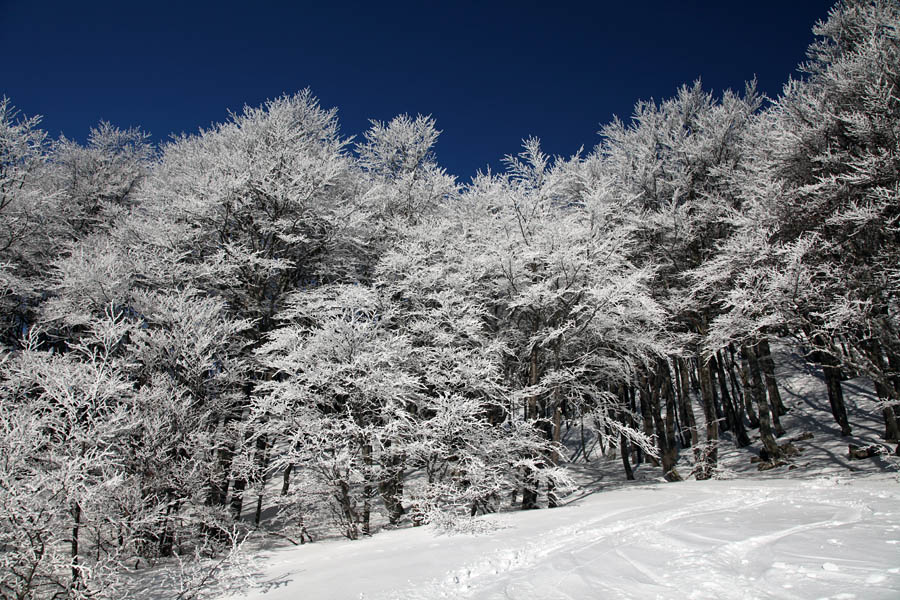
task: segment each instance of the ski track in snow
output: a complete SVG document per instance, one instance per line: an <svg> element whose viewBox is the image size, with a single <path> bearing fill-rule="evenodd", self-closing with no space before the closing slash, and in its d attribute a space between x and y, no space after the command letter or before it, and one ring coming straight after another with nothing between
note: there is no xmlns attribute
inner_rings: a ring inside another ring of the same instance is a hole
<svg viewBox="0 0 900 600"><path fill-rule="evenodd" d="M892 476L850 480L740 480L651 485L604 492L559 509L492 515L497 530L478 535L438 535L424 528L387 532L360 542L332 542L270 552L266 578L279 583L264 590L248 591L248 597L263 600L286 600L295 598L383 600L480 599L524 599L649 598L726 599L783 598L788 600L820 598L874 600L900 598L900 487Z"/></svg>
<svg viewBox="0 0 900 600"><path fill-rule="evenodd" d="M559 527L542 534L539 540L514 549L506 549L477 559L447 575L443 580L373 598L555 598L561 599L594 597L625 598L745 598L774 597L789 598L828 597L828 589L845 581L852 584L849 589L858 590L858 583L884 583L888 579L878 567L861 566L832 552L821 556L790 555L790 564L772 560L771 552L780 541L806 534L818 539L839 528L861 523L865 517L856 500L836 501L802 497L803 512L809 515L822 511L832 517L785 527L775 518L768 528L764 518L757 524L767 532L735 540L721 539L729 535L723 516L732 513L735 520L755 510L768 514L771 509L782 510L781 503L789 500L783 495L761 490L762 499L755 498L748 486L693 495L676 493L676 486L655 492L664 498L637 508L613 511L574 526ZM830 597L852 598L897 597L896 592L871 588L862 597L849 590ZM690 524L709 526L717 535L698 533ZM808 585L793 585L789 580L797 576L809 578ZM900 590L900 578L893 576L894 590ZM894 552L894 560L900 565L900 557ZM797 515L789 514L792 523Z"/></svg>

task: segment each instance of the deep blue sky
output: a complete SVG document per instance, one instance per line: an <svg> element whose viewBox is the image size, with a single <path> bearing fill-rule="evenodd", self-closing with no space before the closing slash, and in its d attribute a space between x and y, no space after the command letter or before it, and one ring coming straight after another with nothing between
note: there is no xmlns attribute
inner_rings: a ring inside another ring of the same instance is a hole
<svg viewBox="0 0 900 600"><path fill-rule="evenodd" d="M337 106L344 135L360 135L370 118L386 120L402 112L432 114L443 133L436 148L440 163L464 181L489 163L496 169L503 154L518 152L520 141L531 134L541 138L548 153L570 155L582 145L591 149L599 139L596 132L616 114L627 119L636 100L672 96L678 86L701 77L708 90L739 89L756 74L762 91L775 96L803 58L814 21L825 17L831 1L794 0L568 2L564 1L346 2L334 0L271 2L261 0L198 2L0 0L0 88L26 115L44 114L43 128L81 140L101 118L121 127L140 126L161 142L171 133L190 132L227 119L227 111L309 86L325 107Z"/></svg>

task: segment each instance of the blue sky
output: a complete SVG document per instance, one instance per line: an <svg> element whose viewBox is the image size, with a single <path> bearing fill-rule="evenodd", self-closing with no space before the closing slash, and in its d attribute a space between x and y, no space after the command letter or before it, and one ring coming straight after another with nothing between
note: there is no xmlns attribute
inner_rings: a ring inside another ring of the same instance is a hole
<svg viewBox="0 0 900 600"><path fill-rule="evenodd" d="M616 114L627 119L636 100L672 96L679 85L701 77L707 90L742 89L744 80L757 76L761 90L775 96L803 58L814 21L825 17L832 2L796 0L719 1L537 2L379 2L301 1L141 2L0 0L0 88L26 115L42 114L47 131L81 140L101 118L121 127L140 126L162 142L170 133L191 132L226 119L229 110L309 87L326 107L338 107L343 135L361 135L371 118L386 120L399 113L432 114L443 133L436 149L440 164L464 180L488 164L497 169L504 154L516 153L523 137L540 136L548 153L568 155L598 143L597 131Z"/></svg>

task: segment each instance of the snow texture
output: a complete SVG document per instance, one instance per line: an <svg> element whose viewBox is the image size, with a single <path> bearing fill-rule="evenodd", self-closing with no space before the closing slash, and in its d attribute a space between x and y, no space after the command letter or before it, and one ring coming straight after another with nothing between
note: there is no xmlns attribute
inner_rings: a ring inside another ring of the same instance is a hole
<svg viewBox="0 0 900 600"><path fill-rule="evenodd" d="M651 485L591 495L575 504L553 510L501 514L488 517L497 529L481 535L437 535L429 528L388 531L360 542L334 541L266 552L258 562L265 565L255 577L258 586L240 598L265 600L326 599L542 598L551 599L602 598L641 598L740 599L761 597L859 599L897 598L900 591L900 487L892 476L878 476L855 480L834 477L808 480L718 481Z"/></svg>

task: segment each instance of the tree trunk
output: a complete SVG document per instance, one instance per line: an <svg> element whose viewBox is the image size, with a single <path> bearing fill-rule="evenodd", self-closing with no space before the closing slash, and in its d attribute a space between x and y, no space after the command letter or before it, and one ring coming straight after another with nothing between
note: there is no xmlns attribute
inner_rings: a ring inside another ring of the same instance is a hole
<svg viewBox="0 0 900 600"><path fill-rule="evenodd" d="M405 510L402 504L404 469L404 458L401 456L393 456L387 463L385 471L388 473L379 483L379 492L387 510L390 524L396 525L405 513Z"/></svg>
<svg viewBox="0 0 900 600"><path fill-rule="evenodd" d="M290 477L294 468L294 464L290 462L286 467L283 474L283 481L281 493L282 496L286 496L290 490Z"/></svg>
<svg viewBox="0 0 900 600"><path fill-rule="evenodd" d="M350 496L350 485L345 481L342 480L337 483L337 500L342 512L344 523L344 535L349 539L354 540L358 539L359 534L358 525L358 516L354 508L352 500Z"/></svg>
<svg viewBox="0 0 900 600"><path fill-rule="evenodd" d="M208 504L211 506L225 506L227 503L227 496L231 479L230 472L233 459L233 449L229 443L225 443L218 451L219 476L218 480L214 480L209 482L210 488L208 498Z"/></svg>
<svg viewBox="0 0 900 600"><path fill-rule="evenodd" d="M665 422L666 453L662 457L664 475L667 481L681 481L682 478L675 468L678 458L678 450L675 432L675 417L676 413L675 402L675 396L667 360L663 359L660 362L661 393L665 400L666 411Z"/></svg>
<svg viewBox="0 0 900 600"><path fill-rule="evenodd" d="M714 355L708 356L708 370L711 395L717 422L720 431L730 431L730 424L723 410L724 398L721 403L720 401L716 383L717 375Z"/></svg>
<svg viewBox="0 0 900 600"><path fill-rule="evenodd" d="M73 520L72 535L70 542L71 560L71 588L74 590L80 589L82 585L80 574L79 551L80 530L81 526L82 508L79 502L76 501L72 503L71 512Z"/></svg>
<svg viewBox="0 0 900 600"><path fill-rule="evenodd" d="M536 480L535 475L530 469L525 474L522 495L521 510L529 510L538 508L538 484Z"/></svg>
<svg viewBox="0 0 900 600"><path fill-rule="evenodd" d="M687 361L683 358L676 358L674 361L679 375L681 392L680 397L680 408L682 412L682 423L688 428L689 438L689 443L682 444L686 447L695 447L699 440L696 419L691 401L689 377L687 373L688 368Z"/></svg>
<svg viewBox="0 0 900 600"><path fill-rule="evenodd" d="M738 375L735 373L740 373L740 369L736 364L734 347L731 343L727 349L722 351L722 356L725 361L725 366L730 380L733 400L737 417L743 422L746 416L751 427L758 427L758 423L755 414L751 415L747 413L747 400L746 386L738 382ZM744 428L746 432L746 424Z"/></svg>
<svg viewBox="0 0 900 600"><path fill-rule="evenodd" d="M698 359L685 359L686 372L688 373L689 380L694 391L699 394L701 390L701 385L698 379L698 374L699 370L696 365Z"/></svg>
<svg viewBox="0 0 900 600"><path fill-rule="evenodd" d="M898 425L895 407L893 406L885 406L882 410L885 422L885 433L884 437L886 441L895 443L900 441L900 430L898 430Z"/></svg>
<svg viewBox="0 0 900 600"><path fill-rule="evenodd" d="M743 422L736 410L729 394L723 363L722 354L718 353L711 355L711 363L710 368L715 374L719 384L721 400L730 429L734 434L737 447L745 447L750 444L750 440L744 427Z"/></svg>
<svg viewBox="0 0 900 600"><path fill-rule="evenodd" d="M750 380L750 368L746 353L742 352L741 362L739 372L742 384L745 409L748 417L751 428L759 428L760 424L758 414L753 404L753 395L752 386Z"/></svg>
<svg viewBox="0 0 900 600"><path fill-rule="evenodd" d="M259 481L255 482L258 491L254 517L254 525L258 528L261 521L261 516L269 459L269 449L266 436L262 435L257 438L256 447L256 454L259 471Z"/></svg>
<svg viewBox="0 0 900 600"><path fill-rule="evenodd" d="M823 365L823 374L825 378L831 409L836 422L841 427L841 436L848 436L852 434L842 390L842 375L840 367L830 366Z"/></svg>
<svg viewBox="0 0 900 600"><path fill-rule="evenodd" d="M760 439L769 461L780 458L781 452L774 437L770 420L771 412L767 400L756 349L751 345L745 345L743 350L748 362L750 378L750 391L758 407Z"/></svg>
<svg viewBox="0 0 900 600"><path fill-rule="evenodd" d="M764 377L769 406L771 411L775 436L780 437L784 435L785 431L780 421L780 416L786 414L787 410L782 401L775 377L774 370L774 364L769 346L767 341L764 337L757 345L758 361Z"/></svg>
<svg viewBox="0 0 900 600"><path fill-rule="evenodd" d="M766 385L769 396L769 401L773 411L773 415L780 417L787 414L787 409L783 402L777 385L777 381L775 375L775 367L769 344L766 338L762 338L758 345L760 355L759 357L760 365L765 376ZM776 426L780 428L780 422L776 422ZM783 429L780 435L783 434Z"/></svg>
<svg viewBox="0 0 900 600"><path fill-rule="evenodd" d="M538 508L538 484L536 475L530 467L525 467L525 472L523 478L524 485L523 488L521 509L526 510ZM537 348L533 348L531 353L529 365L529 385L533 386L537 384L539 380L538 359L538 352ZM526 421L532 421L538 419L538 398L535 394L528 397L526 408Z"/></svg>
<svg viewBox="0 0 900 600"><path fill-rule="evenodd" d="M710 365L701 355L698 359L698 375L700 387L701 404L706 422L706 442L702 452L695 453L697 468L696 479L701 480L709 479L717 468L718 448L718 435L719 431L712 386Z"/></svg>
<svg viewBox="0 0 900 600"><path fill-rule="evenodd" d="M622 457L622 460L627 480L633 480L635 479L629 459L629 443L627 438L624 433L620 433L620 449Z"/></svg>
<svg viewBox="0 0 900 600"><path fill-rule="evenodd" d="M234 479L232 488L231 509L235 520L240 520L243 509L243 496L247 486L247 481L245 476L239 476ZM252 399L253 381L246 381L243 388L242 400L233 407L231 413L226 419L225 423L227 432L227 426L229 422L241 420L247 407L251 405ZM244 446L252 437L252 432L248 430L244 433ZM229 460L233 463L233 444L229 453Z"/></svg>
<svg viewBox="0 0 900 600"><path fill-rule="evenodd" d="M555 445L559 445L561 438L562 404L557 390L555 393L552 426L552 440ZM554 508L559 506L559 499L555 491L552 481L548 486L548 508ZM559 454L555 447L551 456L551 463L556 467L559 463Z"/></svg>
<svg viewBox="0 0 900 600"><path fill-rule="evenodd" d="M665 443L655 430L655 426L659 421L658 411L654 409L653 404L652 393L650 389L650 378L643 372L639 377L639 399L642 418L642 428L645 435L649 438L655 441L657 446ZM648 456L648 459L654 467L660 466L660 462L656 457ZM656 408L658 409L658 401Z"/></svg>
<svg viewBox="0 0 900 600"><path fill-rule="evenodd" d="M243 493L246 487L246 478L239 477L234 479L234 482L232 486L231 510L234 520L240 520L243 508Z"/></svg>
<svg viewBox="0 0 900 600"><path fill-rule="evenodd" d="M363 488L363 506L360 517L361 529L362 534L367 536L371 535L371 500L374 495L374 490L370 484L365 484Z"/></svg>
<svg viewBox="0 0 900 600"><path fill-rule="evenodd" d="M817 361L821 364L826 385L832 414L836 422L841 427L841 436L848 436L852 434L844 400L841 383L843 378L839 361L836 356L832 345L828 344L823 336L817 335L813 340L814 345L817 349L816 354Z"/></svg>
<svg viewBox="0 0 900 600"><path fill-rule="evenodd" d="M374 496L375 492L371 483L373 479L373 474L372 445L364 438L361 442L361 451L364 467L365 482L362 493L363 499L363 506L360 515L361 530L364 535L370 535L371 500Z"/></svg>
<svg viewBox="0 0 900 600"><path fill-rule="evenodd" d="M167 494L168 505L165 512L165 516L159 537L158 551L160 556L164 557L168 557L172 555L174 543L174 525L172 521L171 515L177 511L177 508L173 502L174 500L172 492Z"/></svg>

